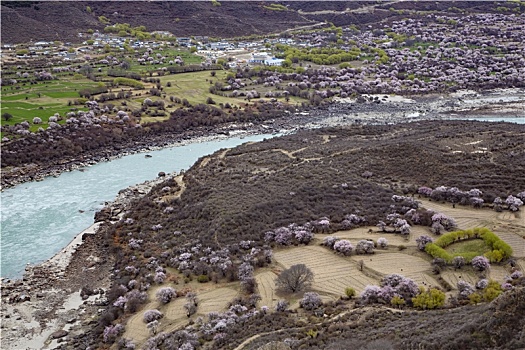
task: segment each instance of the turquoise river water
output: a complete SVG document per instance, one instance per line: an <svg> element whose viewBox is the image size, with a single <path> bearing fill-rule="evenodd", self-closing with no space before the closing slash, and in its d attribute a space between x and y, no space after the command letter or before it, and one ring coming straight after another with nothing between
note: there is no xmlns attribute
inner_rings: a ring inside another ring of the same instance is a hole
<svg viewBox="0 0 525 350"><path fill-rule="evenodd" d="M1 277L20 278L27 263L34 264L49 259L69 243L81 231L93 224L94 213L103 207L104 202L113 200L120 190L129 186L156 178L160 171L171 172L189 168L200 157L214 152L222 148L230 148L249 141L260 141L273 135L255 135L242 138L238 137L184 145L148 152L152 157L147 159L144 153L129 155L107 162L97 164L79 171L66 172L55 178L51 176L39 182L25 183L1 192Z"/></svg>

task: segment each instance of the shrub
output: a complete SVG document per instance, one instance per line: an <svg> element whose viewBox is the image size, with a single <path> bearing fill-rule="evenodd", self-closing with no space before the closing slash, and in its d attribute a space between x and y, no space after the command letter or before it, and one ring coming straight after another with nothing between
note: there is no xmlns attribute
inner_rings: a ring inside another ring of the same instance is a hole
<svg viewBox="0 0 525 350"><path fill-rule="evenodd" d="M122 85L132 87L138 89L142 89L145 87L144 86L141 82L134 79L121 77L120 77L113 79L113 85L117 85L115 86Z"/></svg>
<svg viewBox="0 0 525 350"><path fill-rule="evenodd" d="M390 304L395 307L400 307L406 304L406 301L401 297L397 295L396 295L390 300Z"/></svg>
<svg viewBox="0 0 525 350"><path fill-rule="evenodd" d="M433 288L429 289L431 290L424 291L412 299L414 307L422 309L433 309L444 306L445 301L445 293L440 290Z"/></svg>
<svg viewBox="0 0 525 350"><path fill-rule="evenodd" d="M453 263L454 256L450 254L443 249L449 245L460 240L481 238L492 250L484 255L492 262L498 262L512 255L512 248L491 231L486 228L475 228L467 230L450 232L438 238L435 242L426 244L425 251L435 258L442 258L448 263ZM464 254L465 263L471 261L472 255Z"/></svg>
<svg viewBox="0 0 525 350"><path fill-rule="evenodd" d="M493 300L499 296L503 291L501 285L497 282L493 280L489 281L487 286L481 293L482 298L485 302L489 302Z"/></svg>
<svg viewBox="0 0 525 350"><path fill-rule="evenodd" d="M312 292L306 292L300 302L300 306L306 310L310 311L315 309L321 306L322 305L322 301L318 293Z"/></svg>
<svg viewBox="0 0 525 350"><path fill-rule="evenodd" d="M197 281L200 283L205 283L209 282L209 276L207 275L200 275L197 277Z"/></svg>
<svg viewBox="0 0 525 350"><path fill-rule="evenodd" d="M162 318L163 316L163 314L159 311L155 309L151 309L144 312L143 319L144 323L148 324L149 323L155 320L158 320Z"/></svg>
<svg viewBox="0 0 525 350"><path fill-rule="evenodd" d="M348 299L349 299L353 298L356 294L356 292L354 288L348 287L345 290L345 294Z"/></svg>
<svg viewBox="0 0 525 350"><path fill-rule="evenodd" d="M177 294L175 289L171 287L164 287L162 288L161 288L157 291L156 296L157 300L162 303L165 304L169 303Z"/></svg>

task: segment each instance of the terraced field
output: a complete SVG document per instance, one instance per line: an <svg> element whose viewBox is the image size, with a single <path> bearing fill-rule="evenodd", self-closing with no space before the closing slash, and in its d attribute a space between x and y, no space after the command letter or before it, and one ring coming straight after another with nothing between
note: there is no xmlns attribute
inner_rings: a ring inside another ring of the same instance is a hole
<svg viewBox="0 0 525 350"><path fill-rule="evenodd" d="M275 307L279 299L276 294L275 287L275 279L278 275L272 271L263 271L255 275L255 278L258 284L258 291L261 297L260 305L265 305L271 308Z"/></svg>
<svg viewBox="0 0 525 350"><path fill-rule="evenodd" d="M362 227L350 230L339 231L332 235L340 238L350 240L353 244L363 239L370 239L377 241L378 238L383 237L387 239L389 246L397 246L401 245L410 246L416 246L415 238L416 238L424 234L428 234L428 229L424 227L419 227L417 226L412 228L412 233L407 237L397 234L391 234L380 232L378 232L378 228L374 226L369 226L365 227ZM330 235L321 234L315 236L322 241L323 238ZM372 229L372 233L368 232Z"/></svg>
<svg viewBox="0 0 525 350"><path fill-rule="evenodd" d="M458 281L465 281L473 285L478 281L478 276L471 270L464 269L456 271L448 270L441 272L441 277L448 283L449 283L452 288L456 289Z"/></svg>
<svg viewBox="0 0 525 350"><path fill-rule="evenodd" d="M149 297L151 301L144 306L141 310L131 317L127 323L124 337L133 340L137 344L141 345L149 338L149 331L143 321L143 315L146 310L153 309L157 309L165 315L160 321L158 332L168 332L173 331L187 324L189 320L193 320L200 316L204 316L213 311L223 311L227 309L229 302L237 296L238 292L234 289L224 285L217 287L211 284L205 285L208 289L201 292L197 291L197 295L199 303L197 311L190 319L186 316L186 313L183 307L187 300L183 297L178 298L165 305L161 305L154 297L155 293L161 286L156 286L149 291Z"/></svg>
<svg viewBox="0 0 525 350"><path fill-rule="evenodd" d="M284 269L296 264L304 264L314 272L314 282L312 288L321 294L336 299L343 295L346 287L353 287L359 294L368 284L376 284L380 281L375 277L369 277L359 270L358 263L349 258L339 256L325 248L320 246L304 246L275 252L274 256L277 264Z"/></svg>
<svg viewBox="0 0 525 350"><path fill-rule="evenodd" d="M427 227L414 226L408 238L397 234L388 234L377 232L377 228L372 226L337 232L331 235L350 240L354 246L360 239L371 239L375 241L382 236L390 242L388 249L376 249L373 255L353 255L349 257L340 256L320 245L326 234L318 234L311 245L274 250L274 264L268 268L256 270L255 277L258 284L258 292L262 299L258 306L269 306L272 310L280 299L287 299L291 308L297 308L300 295L282 294L276 290L275 280L279 272L296 264L305 264L315 274L312 290L319 293L323 301L335 300L344 295L346 287L353 287L359 295L367 285L378 285L383 276L395 273L411 278L418 284L427 286L441 286L431 269L430 259L426 259L416 248L416 238L424 234L431 235ZM425 202L426 207L453 217L461 229L484 226L488 227L513 247L518 268L525 272L525 225L520 215L506 212L500 213L485 209L457 208L433 202ZM153 301L148 304L128 321L124 337L135 340L141 346L150 335L142 319L145 310L157 308L164 314L158 331L172 331L186 325L189 320L182 306L187 302L184 298L179 298L166 305L160 305L154 298L158 285L150 290L150 297ZM201 316L213 311L224 311L230 301L238 295L237 284L233 283L215 285L210 283L205 285L195 284L184 286L197 291L199 305L197 313L191 319ZM453 296L458 282L462 280L474 285L479 279L476 272L467 266L460 270L454 270L448 266L440 275L453 289L448 295ZM492 264L487 277L502 283L511 272L508 266ZM409 248L401 251L395 248L402 245ZM358 267L363 260L363 271Z"/></svg>
<svg viewBox="0 0 525 350"><path fill-rule="evenodd" d="M458 226L458 229L467 229L477 227L489 227L492 222L498 218L499 214L495 211L487 209L475 209L458 205L454 209L450 203L443 204L433 201L431 202L425 199L422 199L422 206L429 209L446 214L446 215L454 218Z"/></svg>
<svg viewBox="0 0 525 350"><path fill-rule="evenodd" d="M490 268L489 274L488 275L490 279L497 281L501 283L505 281L505 277L510 275L510 271L504 266L492 265Z"/></svg>
<svg viewBox="0 0 525 350"><path fill-rule="evenodd" d="M397 252L382 252L369 256L355 255L350 259L357 261L363 259L365 267L373 270L383 276L396 273L412 279L418 284L437 286L440 284L432 277L429 262L421 258L414 256Z"/></svg>
<svg viewBox="0 0 525 350"><path fill-rule="evenodd" d="M495 230L494 232L502 239L513 248L513 256L517 258L525 258L525 238L522 237L516 234L507 232L499 232L499 230Z"/></svg>

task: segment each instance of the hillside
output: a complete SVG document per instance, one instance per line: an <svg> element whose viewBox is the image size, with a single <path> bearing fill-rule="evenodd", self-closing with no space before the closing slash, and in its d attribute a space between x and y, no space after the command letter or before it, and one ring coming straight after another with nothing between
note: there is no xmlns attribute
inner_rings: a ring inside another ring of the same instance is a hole
<svg viewBox="0 0 525 350"><path fill-rule="evenodd" d="M161 30L171 31L177 36L188 36L203 35L215 37L226 37L275 32L292 27L311 24L309 20L294 11L273 11L265 9L259 2L225 2L218 6L213 6L210 1L154 2L136 2L108 1L106 2L37 2L29 6L15 7L8 3L2 3L2 41L10 43L45 40L79 41L77 34L90 28L101 30L106 26L98 20L98 16L105 16L113 23L128 23L134 26L145 25L150 31Z"/></svg>
<svg viewBox="0 0 525 350"><path fill-rule="evenodd" d="M128 23L134 26L145 25L149 31L169 31L178 36L195 36L228 37L278 33L290 28L306 26L327 21L339 26L346 25L375 25L384 20L401 19L413 11L447 11L452 8L470 12L485 11L495 11L492 3L482 2L399 2L395 1L384 3L344 1L313 1L281 2L288 10L277 10L269 5L273 2L231 1L221 2L201 1L158 1L154 2L106 1L66 1L62 2L34 1L4 1L1 6L2 43L21 43L30 41L51 40L78 42L83 40L76 34L90 29L103 31L105 25L98 20L99 16L105 16L112 23Z"/></svg>
<svg viewBox="0 0 525 350"><path fill-rule="evenodd" d="M492 209L493 198L523 191L525 181L512 175L523 172L523 126L514 124L455 121L427 121L386 126L359 126L300 131L296 134L220 151L201 159L189 170L156 186L145 196L126 208L109 207L98 214L96 219L115 222L105 228L105 240L119 259L115 266L114 288L107 297L112 301L119 295L116 286L132 282L151 285L150 300L157 289L153 281L154 271L165 271L167 284L196 292L202 304L191 319L206 318L208 312L239 304L247 307L238 318L228 310L219 315L233 324L227 334L216 329L214 318L184 328L210 348L233 349L244 341L243 349L255 349L272 341L283 341L293 349L314 348L358 348L373 340L384 343L386 349L413 348L437 349L443 336L447 335L449 349L505 347L505 339L520 344L519 326L502 324L503 318L516 318L523 306L523 289L491 306L469 307L423 314L410 308L398 312L382 309L360 308L339 298L348 285L360 293L392 273L402 274L422 285L431 285L447 292L448 306L469 304L458 296L458 279L475 283L479 278L489 278L502 283L513 270L512 264L519 266L523 263L524 224L521 212L500 214ZM489 227L516 249L512 259L493 264L490 273L482 277L469 266L457 271L451 265L438 276L431 270L431 257L417 249L417 237L431 233L423 217L439 212L454 217L459 228ZM375 241L386 232L377 231L376 224L390 213L399 213L407 218L410 201L396 204L393 194L413 195L421 203L409 235L386 235L391 246L386 250L378 249L371 255L336 256L320 244L327 234L357 242L361 240ZM149 337L140 312L130 315L115 308L108 308L107 315L127 322L124 336L137 344L169 349L169 338L178 338L186 319L181 312L182 300L165 306L151 300L141 310L158 307L165 315L158 337ZM280 271L298 263L306 264L316 274L312 290L322 295L324 317L298 310L298 295L280 294L273 281ZM464 202L453 205L442 200L426 199L416 194L421 186L458 186L460 192L475 188L481 190L486 206L476 209ZM253 265L256 294L246 291L241 278L242 260ZM305 245L295 237L284 243L277 237L287 232L312 231L317 236ZM272 310L283 297L289 302L292 313L270 312L260 315L256 310L264 305ZM482 311L502 306L494 316L486 317ZM464 325L451 335L448 321ZM403 325L395 338L388 336L396 325ZM515 305L505 304L509 297L520 301ZM365 273L359 270L360 260L364 261ZM101 323L95 332L100 332L107 323ZM426 329L435 329L437 333L425 334Z"/></svg>

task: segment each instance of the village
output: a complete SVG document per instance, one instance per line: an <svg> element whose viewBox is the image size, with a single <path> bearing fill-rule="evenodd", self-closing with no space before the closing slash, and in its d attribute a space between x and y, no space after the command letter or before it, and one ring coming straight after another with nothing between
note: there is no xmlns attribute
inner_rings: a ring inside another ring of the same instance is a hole
<svg viewBox="0 0 525 350"><path fill-rule="evenodd" d="M1 57L3 62L8 62L14 60L30 63L45 57L57 63L72 64L89 61L94 57L106 55L108 51L117 52L124 52L131 49L136 52L174 47L183 50L187 50L200 56L206 61L215 62L220 59L226 59L230 68L242 67L252 65L281 66L284 59L275 57L273 51L278 44L296 47L306 47L310 48L326 46L323 42L330 34L322 35L318 33L310 35L302 35L297 39L274 36L255 40L223 39L213 39L205 36L183 37L175 37L172 33L165 31L152 32L152 38L145 40L121 36L111 33L101 33L97 30L92 33L79 33L79 37L85 40L79 44L73 44L69 42L64 43L57 41L40 41L16 45L2 42L2 50ZM155 62L149 62L152 66Z"/></svg>

